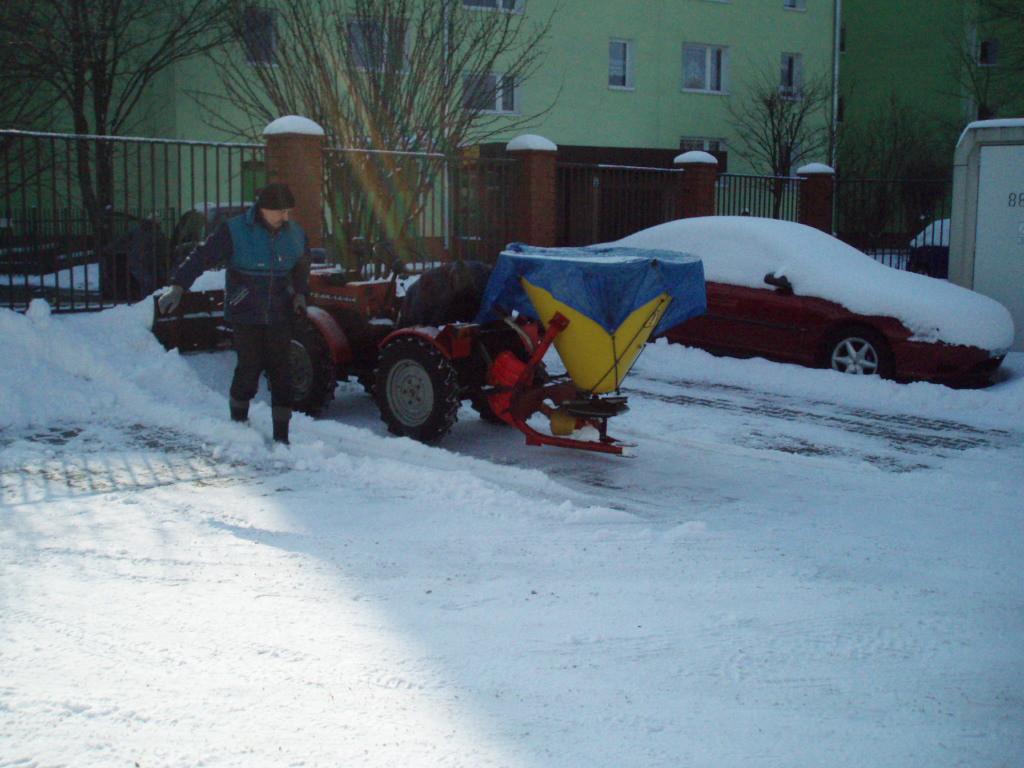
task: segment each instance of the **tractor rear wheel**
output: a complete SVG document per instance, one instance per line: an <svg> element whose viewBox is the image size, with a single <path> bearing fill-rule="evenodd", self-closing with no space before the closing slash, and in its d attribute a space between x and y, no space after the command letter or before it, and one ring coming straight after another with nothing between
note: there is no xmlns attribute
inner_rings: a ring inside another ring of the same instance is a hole
<svg viewBox="0 0 1024 768"><path fill-rule="evenodd" d="M333 399L337 378L334 362L326 343L316 327L303 317L293 324L290 357L293 408L309 415L314 416L321 412Z"/></svg>
<svg viewBox="0 0 1024 768"><path fill-rule="evenodd" d="M425 442L435 442L445 435L456 421L460 401L456 371L444 354L429 342L417 337L401 337L390 342L381 350L375 375L374 394L383 420L391 433Z"/></svg>

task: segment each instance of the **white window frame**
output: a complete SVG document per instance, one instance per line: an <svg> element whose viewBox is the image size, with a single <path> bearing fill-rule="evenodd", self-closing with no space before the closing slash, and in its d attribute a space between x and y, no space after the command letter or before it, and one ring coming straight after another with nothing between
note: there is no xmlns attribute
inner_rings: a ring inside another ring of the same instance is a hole
<svg viewBox="0 0 1024 768"><path fill-rule="evenodd" d="M462 0L463 7L468 10L494 12L515 13L522 13L524 9L525 0Z"/></svg>
<svg viewBox="0 0 1024 768"><path fill-rule="evenodd" d="M633 40L624 38L613 37L609 39L608 64L608 88L614 90L625 90L630 91L635 90L634 75L634 45ZM619 45L624 46L624 84L616 84L612 83L612 67L613 63L612 54L612 46Z"/></svg>
<svg viewBox="0 0 1024 768"><path fill-rule="evenodd" d="M482 114L506 115L519 113L519 88L514 82L511 86L511 94L508 93L508 86L509 76L503 73L492 73L483 74L475 73L464 74L462 79L463 93L463 108L469 108L465 102L467 90L467 79L475 77L486 77L495 79L494 90L495 95L493 104L493 108L480 108L476 110ZM511 108L505 108L505 99L508 94L511 99Z"/></svg>
<svg viewBox="0 0 1024 768"><path fill-rule="evenodd" d="M276 66L277 48L277 28L276 23L277 13L275 9L255 3L245 6L243 13L247 14L252 13L265 14L270 38L266 46L266 50L269 54L267 58L258 60L251 54L255 52L264 53L263 48L256 52L243 32L241 43L246 61L251 66Z"/></svg>
<svg viewBox="0 0 1024 768"><path fill-rule="evenodd" d="M803 90L803 59L802 54L795 52L783 52L780 56L780 73L779 92L783 97L795 100L801 99ZM792 83L786 83L787 75L792 78Z"/></svg>
<svg viewBox="0 0 1024 768"><path fill-rule="evenodd" d="M728 95L729 91L729 79L728 81L730 50L728 46L705 43L691 42L684 42L682 46L682 91L690 93L698 93L720 95ZM687 86L687 56L688 50L704 49L704 87L696 88ZM719 65L719 89L711 88L713 79L712 74L712 67L715 52L720 52Z"/></svg>

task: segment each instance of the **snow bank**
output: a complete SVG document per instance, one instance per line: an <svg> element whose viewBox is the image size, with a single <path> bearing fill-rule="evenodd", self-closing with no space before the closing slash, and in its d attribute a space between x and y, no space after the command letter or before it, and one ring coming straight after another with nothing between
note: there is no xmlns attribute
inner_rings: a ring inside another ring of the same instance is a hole
<svg viewBox="0 0 1024 768"><path fill-rule="evenodd" d="M682 251L702 258L706 280L764 289L764 275L788 276L797 294L831 300L858 314L890 316L900 320L919 340L968 345L1003 352L1013 344L1014 324L1007 309L994 300L945 281L895 269L875 261L858 250L814 228L790 222L752 217L715 216L677 220L646 229L617 241L615 245Z"/></svg>
<svg viewBox="0 0 1024 768"><path fill-rule="evenodd" d="M148 300L92 314L52 315L46 301L34 300L24 315L0 308L0 358L18 363L0 368L0 429L21 430L55 425L117 423L166 429L171 440L183 438L208 447L217 458L247 462L272 461L295 469L348 477L350 486L405 491L405 500L413 505L511 509L558 519L608 515L604 508L567 509L561 506L572 493L540 472L456 455L409 440L380 436L330 420L316 421L298 413L293 420L293 444L289 450L269 445L270 405L258 400L253 403L252 426L232 424L227 418L227 387L209 388L197 373L204 355L183 358L176 350L166 351L151 333L152 303ZM204 275L212 289L223 272ZM523 488L522 495L509 494L508 486ZM537 500L536 492L544 493L551 501Z"/></svg>

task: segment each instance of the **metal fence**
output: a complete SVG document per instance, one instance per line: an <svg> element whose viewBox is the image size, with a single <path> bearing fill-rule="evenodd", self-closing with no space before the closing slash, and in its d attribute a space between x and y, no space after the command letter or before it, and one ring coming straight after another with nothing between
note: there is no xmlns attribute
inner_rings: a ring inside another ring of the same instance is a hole
<svg viewBox="0 0 1024 768"><path fill-rule="evenodd" d="M221 220L244 207L264 178L263 145L218 143L23 132L0 130L0 306L23 310L33 298L45 298L56 312L92 310L142 298L164 282L172 266Z"/></svg>
<svg viewBox="0 0 1024 768"><path fill-rule="evenodd" d="M557 243L564 246L584 245L615 240L641 229L679 217L676 192L682 170L617 165L561 163L557 165Z"/></svg>
<svg viewBox="0 0 1024 768"><path fill-rule="evenodd" d="M745 215L797 221L799 217L799 204L801 179L797 177L780 177L737 174L720 174L716 186L716 212L720 215Z"/></svg>
<svg viewBox="0 0 1024 768"><path fill-rule="evenodd" d="M351 149L330 149L325 152L325 217L330 257L351 269L364 267L367 262L397 256L412 268L448 258L469 259L492 263L512 237L512 197L519 163L508 159L452 158L437 154Z"/></svg>
<svg viewBox="0 0 1024 768"><path fill-rule="evenodd" d="M944 180L907 179L903 180L859 179L850 180L840 178L836 181L834 226L838 237L886 265L940 277L947 277L950 226L951 182Z"/></svg>

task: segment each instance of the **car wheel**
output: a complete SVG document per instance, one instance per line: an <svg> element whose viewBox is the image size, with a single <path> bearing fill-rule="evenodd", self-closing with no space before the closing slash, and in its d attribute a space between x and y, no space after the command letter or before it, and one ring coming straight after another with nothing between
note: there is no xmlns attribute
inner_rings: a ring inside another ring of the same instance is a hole
<svg viewBox="0 0 1024 768"><path fill-rule="evenodd" d="M848 327L832 333L826 342L823 366L844 373L855 375L878 375L884 378L890 377L892 373L891 353L885 341L877 332L865 327Z"/></svg>
<svg viewBox="0 0 1024 768"><path fill-rule="evenodd" d="M314 416L321 412L333 399L337 378L333 360L326 344L316 327L305 320L299 320L293 326L290 350L290 362L293 408L309 415Z"/></svg>
<svg viewBox="0 0 1024 768"><path fill-rule="evenodd" d="M457 374L449 360L429 342L415 337L406 337L393 340L381 351L375 377L374 394L383 420L391 433L425 442L434 442L444 436L456 421L460 402Z"/></svg>

